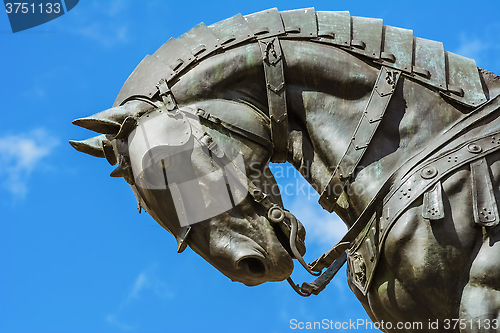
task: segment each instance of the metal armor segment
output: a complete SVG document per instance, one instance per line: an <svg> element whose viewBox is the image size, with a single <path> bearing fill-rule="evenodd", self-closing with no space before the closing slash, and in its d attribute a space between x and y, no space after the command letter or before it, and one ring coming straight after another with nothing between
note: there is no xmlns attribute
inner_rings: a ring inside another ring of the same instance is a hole
<svg viewBox="0 0 500 333"><path fill-rule="evenodd" d="M415 78L423 82L442 90L447 90L445 64L445 59L443 43L415 37L414 42L414 56L413 73L415 74Z"/></svg>
<svg viewBox="0 0 500 333"><path fill-rule="evenodd" d="M352 31L351 50L353 52L361 54L374 59L379 59L380 55L383 23L382 19L375 19L351 16Z"/></svg>
<svg viewBox="0 0 500 333"><path fill-rule="evenodd" d="M391 223L402 210L417 199L423 191L430 189L433 185L445 175L465 164L480 158L500 149L500 142L497 141L491 142L491 136L486 136L468 142L453 150L441 155L440 157L422 167L405 178L405 180L394 189L389 196L384 199L384 210L381 225L381 230L385 236ZM480 146L482 151L472 152L467 148L471 145Z"/></svg>
<svg viewBox="0 0 500 333"><path fill-rule="evenodd" d="M318 30L318 41L330 44L349 47L351 40L351 19L348 11L329 12L321 11L316 11Z"/></svg>
<svg viewBox="0 0 500 333"><path fill-rule="evenodd" d="M411 30L393 27L384 25L384 37L383 42L380 62L389 67L395 68L407 73L411 73L412 67L413 43L413 31Z"/></svg>
<svg viewBox="0 0 500 333"><path fill-rule="evenodd" d="M446 51L447 63L448 92L448 96L458 101L463 104L474 107L484 103L486 99L481 82L478 69L474 60L457 55Z"/></svg>
<svg viewBox="0 0 500 333"><path fill-rule="evenodd" d="M297 38L313 38L317 37L317 23L316 16L314 8L307 8L305 9L293 10L280 12L287 35L284 37Z"/></svg>
<svg viewBox="0 0 500 333"><path fill-rule="evenodd" d="M376 233L370 232L366 233L357 250L350 250L365 266L365 279L352 280L355 284L365 296L371 284L374 271L377 265L383 245L388 233L400 215L416 200L427 191L433 191L435 186L444 177L465 164L472 162L496 151L500 150L500 142L491 143L490 137L484 137L478 139L472 140L456 149L448 152L441 155L430 163L417 169L395 188L391 195L387 196L384 200L382 214L378 220L378 229ZM473 153L466 148L470 145L477 145L482 147L481 152ZM371 261L373 251L377 255ZM373 249L374 244L378 244L377 249ZM449 159L450 155L452 158L450 163Z"/></svg>
<svg viewBox="0 0 500 333"><path fill-rule="evenodd" d="M474 220L477 225L489 227L495 226L499 224L499 214L490 174L490 172L486 158L484 157L476 161L475 161L470 164L471 172L473 208ZM480 152L480 146L476 145L477 146L471 146L469 150ZM498 140L491 140L494 142L498 142Z"/></svg>
<svg viewBox="0 0 500 333"><path fill-rule="evenodd" d="M263 39L275 36L285 34L285 29L281 17L280 13L276 7L271 9L267 10L248 15L244 17L254 34L258 39Z"/></svg>
<svg viewBox="0 0 500 333"><path fill-rule="evenodd" d="M372 279L377 261L376 260L379 254L378 234L377 221L377 213L374 213L362 232L361 232L353 243L352 247L348 251L348 275L353 283L366 295L368 287L368 282Z"/></svg>
<svg viewBox="0 0 500 333"><path fill-rule="evenodd" d="M190 53L196 57L196 60L199 60L213 53L217 50L221 48L218 39L213 35L211 31L204 23L200 23L176 39L183 44L190 52Z"/></svg>
<svg viewBox="0 0 500 333"><path fill-rule="evenodd" d="M213 34L219 41L220 46L225 49L241 43L254 38L253 32L241 14L237 14L237 15L222 21L213 24L209 26L209 28Z"/></svg>
<svg viewBox="0 0 500 333"><path fill-rule="evenodd" d="M195 61L195 56L180 42L174 38L170 38L167 42L162 45L159 49L154 52L153 56L155 56L162 61L174 71L175 75L184 70L193 62Z"/></svg>
<svg viewBox="0 0 500 333"><path fill-rule="evenodd" d="M439 180L433 188L428 191L424 193L423 199L422 212L422 217L431 220L439 220L444 218L445 216L441 182ZM404 191L400 194L404 195Z"/></svg>
<svg viewBox="0 0 500 333"><path fill-rule="evenodd" d="M139 177L140 173L147 169L150 165L162 160L153 154L152 148L162 147L165 149L159 153L168 150L177 153L186 151L192 148L191 127L185 116L179 112L171 112L154 111L140 118L135 129L128 135L129 156L132 168L135 177ZM144 187L146 186L152 189L165 189L166 184L162 174L152 176L159 176L159 179L145 179L149 184L140 184ZM169 158L168 164L176 165L177 162ZM149 165L144 165L145 161Z"/></svg>
<svg viewBox="0 0 500 333"><path fill-rule="evenodd" d="M147 55L135 69L122 87L115 101L113 106L121 105L132 97L135 96L146 97L150 98L158 92L156 86L161 79L165 79L167 80L174 76L174 71L155 56Z"/></svg>

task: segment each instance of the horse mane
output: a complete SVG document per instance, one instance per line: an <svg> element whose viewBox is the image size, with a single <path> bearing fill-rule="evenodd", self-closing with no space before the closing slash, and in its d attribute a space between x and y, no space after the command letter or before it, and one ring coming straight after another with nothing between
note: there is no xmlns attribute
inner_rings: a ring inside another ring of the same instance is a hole
<svg viewBox="0 0 500 333"><path fill-rule="evenodd" d="M281 12L274 8L245 16L239 14L208 26L201 23L177 38L170 39L151 55L147 55L136 68L125 83L117 97L114 106L122 105L132 98L139 96L153 97L159 93L158 83L163 79L171 86L181 76L202 61L222 52L267 38L276 36L282 39L314 42L342 49L358 57L362 57L376 66L382 65L400 70L407 76L430 88L438 91L444 96L465 106L476 107L487 100L480 74L498 81L498 76L484 70L479 71L474 60L445 51L442 43L412 36L414 31L385 25L382 20L352 16L347 11L337 12L314 11L314 8L301 9Z"/></svg>
<svg viewBox="0 0 500 333"><path fill-rule="evenodd" d="M121 123L129 114L126 110L139 100L148 103L154 100L168 100L167 96L173 99L170 89L179 78L201 62L223 52L274 37L284 40L319 44L343 50L375 67L385 66L399 70L407 78L435 91L452 103L471 108L475 108L490 99L490 88L494 89L497 94L500 89L500 77L486 70L477 68L475 61L444 50L443 43L415 37L412 30L384 25L382 20L352 16L346 11L316 11L312 8L284 11L275 8L244 16L240 14L208 26L202 22L177 38L171 38L151 55L147 55L134 70L122 87L112 109L87 118L76 120L75 124L107 134L114 133L121 128ZM81 141L72 141L71 144L78 150L97 157L105 157L111 146L106 137L101 136ZM115 159L109 159L110 163L115 164Z"/></svg>

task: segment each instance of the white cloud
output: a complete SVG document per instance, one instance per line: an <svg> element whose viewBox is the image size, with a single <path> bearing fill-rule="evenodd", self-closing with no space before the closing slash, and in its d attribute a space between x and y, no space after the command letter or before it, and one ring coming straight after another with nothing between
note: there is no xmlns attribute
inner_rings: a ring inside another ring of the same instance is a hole
<svg viewBox="0 0 500 333"><path fill-rule="evenodd" d="M500 23L493 23L483 27L480 31L472 32L463 32L458 35L458 46L450 50L458 54L475 60L478 67L483 68L498 74L500 66L500 62L497 55L500 50L500 45L498 42L498 33L500 30Z"/></svg>
<svg viewBox="0 0 500 333"><path fill-rule="evenodd" d="M127 304L131 302L135 299L139 299L141 296L141 294L148 290L153 292L155 296L161 299L170 299L174 297L174 294L169 290L168 286L165 282L161 280L157 273L158 264L153 264L146 269L140 272L135 280L134 284L127 297L125 303Z"/></svg>
<svg viewBox="0 0 500 333"><path fill-rule="evenodd" d="M78 34L91 39L98 42L104 46L109 47L113 46L119 43L124 43L128 41L127 35L128 31L128 28L126 24L112 24L108 21L103 22L96 22L92 24L81 27L75 29L74 32Z"/></svg>
<svg viewBox="0 0 500 333"><path fill-rule="evenodd" d="M462 33L460 36L460 43L459 47L455 50L453 52L460 55L473 59L480 61L484 52L488 51L492 46L489 44L478 38L472 37Z"/></svg>
<svg viewBox="0 0 500 333"><path fill-rule="evenodd" d="M108 314L105 318L106 322L111 326L119 329L125 331L135 330L138 329L138 324L133 325L125 323L120 317L124 317L123 313L133 307L135 302L139 300L148 293L152 293L155 298L162 300L166 300L174 298L175 295L171 291L167 284L159 276L157 272L159 266L157 263L153 263L148 267L139 272L127 294L117 307L116 310Z"/></svg>
<svg viewBox="0 0 500 333"><path fill-rule="evenodd" d="M331 246L337 243L343 236L347 230L346 226L338 216L334 213L329 213L321 207L317 201L318 197L304 198L300 196L297 196L289 209L303 224L307 233L306 239L310 245L311 242L316 242Z"/></svg>
<svg viewBox="0 0 500 333"><path fill-rule="evenodd" d="M129 331L134 330L138 327L125 324L119 320L118 319L115 314L109 314L106 316L106 320L110 326L117 328L123 331Z"/></svg>
<svg viewBox="0 0 500 333"><path fill-rule="evenodd" d="M12 135L8 135L0 138L0 180L3 186L15 197L24 197L28 190L29 175L39 166L42 159L50 154L54 147L58 145L58 140L43 129L38 129L27 133Z"/></svg>
<svg viewBox="0 0 500 333"><path fill-rule="evenodd" d="M62 30L78 35L96 42L102 46L109 48L119 44L124 44L130 41L130 21L129 17L132 12L129 1L112 0L114 1L95 1L85 4L78 5L75 9L67 14L71 16L71 21L63 20L56 20L52 24Z"/></svg>
<svg viewBox="0 0 500 333"><path fill-rule="evenodd" d="M308 249L315 247L321 248L321 251L325 250L325 245L328 249L339 241L347 231L347 228L341 219L334 213L330 213L323 209L318 202L319 196L318 192L314 189L292 165L288 163L280 164L271 163L270 168L278 184L282 198L286 208L295 215L304 226L306 231L306 241Z"/></svg>
<svg viewBox="0 0 500 333"><path fill-rule="evenodd" d="M132 289L128 296L129 301L130 300L134 298L139 298L141 290L145 288L148 282L148 278L145 272L141 272L136 279Z"/></svg>

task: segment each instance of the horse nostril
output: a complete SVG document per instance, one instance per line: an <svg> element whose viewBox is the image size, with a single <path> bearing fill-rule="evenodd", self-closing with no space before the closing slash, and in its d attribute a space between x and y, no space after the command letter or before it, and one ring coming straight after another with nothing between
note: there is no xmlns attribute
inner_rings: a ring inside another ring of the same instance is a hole
<svg viewBox="0 0 500 333"><path fill-rule="evenodd" d="M242 270L248 274L256 277L260 277L265 275L266 269L264 264L260 258L252 257L245 257L247 258L243 258L239 261L237 266Z"/></svg>

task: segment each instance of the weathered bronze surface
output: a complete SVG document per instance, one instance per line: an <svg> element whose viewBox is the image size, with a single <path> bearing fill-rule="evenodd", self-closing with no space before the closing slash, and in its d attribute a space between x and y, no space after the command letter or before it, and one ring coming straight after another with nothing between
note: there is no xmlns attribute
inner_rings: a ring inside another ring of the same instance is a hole
<svg viewBox="0 0 500 333"><path fill-rule="evenodd" d="M289 278L293 269L292 257L299 260L312 275L323 274L313 282L299 286L288 280L303 297L319 293L347 260L349 285L373 320L394 323L440 321L440 331L465 332L485 332L485 326L472 325L447 330L444 320L458 319L472 323L490 321L490 332L497 331L500 308L500 244L498 200L500 196L500 77L476 67L475 61L445 51L441 43L414 37L412 31L383 25L382 20L349 16L349 12L317 12L312 8L283 12L273 9L246 16L238 15L207 27L202 23L176 39L170 39L153 54L145 57L123 86L112 108L89 117L75 120L75 124L103 134L84 141L70 141L77 150L119 164L111 176L124 178L130 185L139 203L155 220L177 238L179 253L188 245L230 279L252 285ZM283 207L275 182L268 168L269 161L292 163L321 194L320 204L329 211L335 211L351 229L336 246L309 265L303 263L305 231L300 223Z"/></svg>

